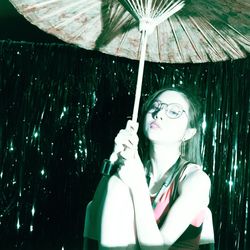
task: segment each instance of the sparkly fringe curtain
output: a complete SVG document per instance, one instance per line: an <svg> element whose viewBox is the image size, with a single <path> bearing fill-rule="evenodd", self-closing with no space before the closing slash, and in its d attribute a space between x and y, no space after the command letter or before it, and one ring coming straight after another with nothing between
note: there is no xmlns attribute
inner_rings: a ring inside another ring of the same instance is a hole
<svg viewBox="0 0 250 250"><path fill-rule="evenodd" d="M132 112L135 84L137 76L138 62L110 56L64 44L45 44L5 41L0 41L0 211L0 249L8 250L16 249L31 250L38 249L65 250L82 249L83 224L86 204L91 198L100 177L99 168L100 162L110 154L114 137L120 128L124 126ZM250 134L249 130L250 110L250 84L249 80L250 62L249 57L244 60L218 63L174 65L146 63L144 77L142 101L151 93L164 86L181 84L190 86L201 96L204 106L203 141L204 170L209 174L212 184L210 207L213 213L216 243L216 250L250 249L249 232L249 156Z"/></svg>

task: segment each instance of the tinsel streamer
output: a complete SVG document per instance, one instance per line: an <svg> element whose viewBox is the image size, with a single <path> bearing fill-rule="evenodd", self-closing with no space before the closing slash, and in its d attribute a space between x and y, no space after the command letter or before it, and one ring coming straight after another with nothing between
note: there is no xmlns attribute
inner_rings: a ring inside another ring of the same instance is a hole
<svg viewBox="0 0 250 250"><path fill-rule="evenodd" d="M86 204L91 200L100 176L100 164L112 151L114 138L119 129L123 128L131 115L133 104L138 62L84 50L70 45L60 44L46 44L6 41L0 41L0 161L0 249L52 249L82 249L83 224ZM201 98L203 105L203 127L202 152L204 159L204 169L210 177L212 185L210 206L213 215L216 245L217 250L245 250L250 249L249 234L249 156L250 134L249 130L250 110L250 87L249 82L250 62L249 57L244 60L201 64L164 64L146 63L142 91L142 102L157 89L167 86L184 85L193 89Z"/></svg>

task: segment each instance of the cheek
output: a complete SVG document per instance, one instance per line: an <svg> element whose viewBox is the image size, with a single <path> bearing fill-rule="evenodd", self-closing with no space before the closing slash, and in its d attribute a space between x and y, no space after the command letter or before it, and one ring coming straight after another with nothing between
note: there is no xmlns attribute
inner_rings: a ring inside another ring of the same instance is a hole
<svg viewBox="0 0 250 250"><path fill-rule="evenodd" d="M162 125L162 129L158 130L154 130L150 129L150 125L149 125L151 121L149 117L145 119L144 128L144 135L149 139L152 141L171 142L181 142L185 134L187 127L187 122L184 120L165 120Z"/></svg>
<svg viewBox="0 0 250 250"><path fill-rule="evenodd" d="M182 140L185 134L186 130L188 126L188 119L184 116L183 116L178 119L172 119L165 117L162 122L161 125L162 130L161 128L160 130L155 129L155 130L150 128L150 124L155 120L152 116L152 114L148 113L145 117L143 124L143 132L144 134L149 140L156 141L177 142Z"/></svg>
<svg viewBox="0 0 250 250"><path fill-rule="evenodd" d="M176 122L175 121L167 123L163 130L164 135L170 139L176 141L181 141L183 138L185 134L187 127L188 126L184 123Z"/></svg>

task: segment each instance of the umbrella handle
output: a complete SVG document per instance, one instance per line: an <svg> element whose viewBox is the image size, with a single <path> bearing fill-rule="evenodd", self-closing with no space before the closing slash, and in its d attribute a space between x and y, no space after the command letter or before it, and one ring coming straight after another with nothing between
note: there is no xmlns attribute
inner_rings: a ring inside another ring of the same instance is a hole
<svg viewBox="0 0 250 250"><path fill-rule="evenodd" d="M145 61L146 49L147 45L147 41L148 35L146 30L142 30L141 47L141 54L139 63L139 67L138 71L136 88L135 95L134 105L133 109L132 120L133 122L137 122L139 106L140 102L141 93L143 76L144 67Z"/></svg>

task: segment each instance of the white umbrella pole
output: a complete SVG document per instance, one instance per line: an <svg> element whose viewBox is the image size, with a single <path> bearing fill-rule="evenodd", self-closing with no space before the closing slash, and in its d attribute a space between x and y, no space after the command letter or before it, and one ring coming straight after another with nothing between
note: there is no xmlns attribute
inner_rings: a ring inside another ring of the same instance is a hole
<svg viewBox="0 0 250 250"><path fill-rule="evenodd" d="M142 82L143 74L145 59L146 50L147 40L147 34L146 30L142 30L141 49L141 54L139 63L139 67L138 71L136 89L135 94L135 98L133 111L132 120L133 122L137 122L139 106L141 94ZM110 162L113 164L117 159L117 154L115 154L119 152L113 152L110 158ZM108 172L108 176L110 171L111 170L104 169L103 168L103 173L104 173Z"/></svg>
<svg viewBox="0 0 250 250"><path fill-rule="evenodd" d="M147 32L146 30L142 30L141 50L141 54L139 64L139 65L136 88L134 105L132 119L133 122L137 122L138 114L139 107L141 94L142 84L143 75L145 60L146 51L147 41Z"/></svg>

